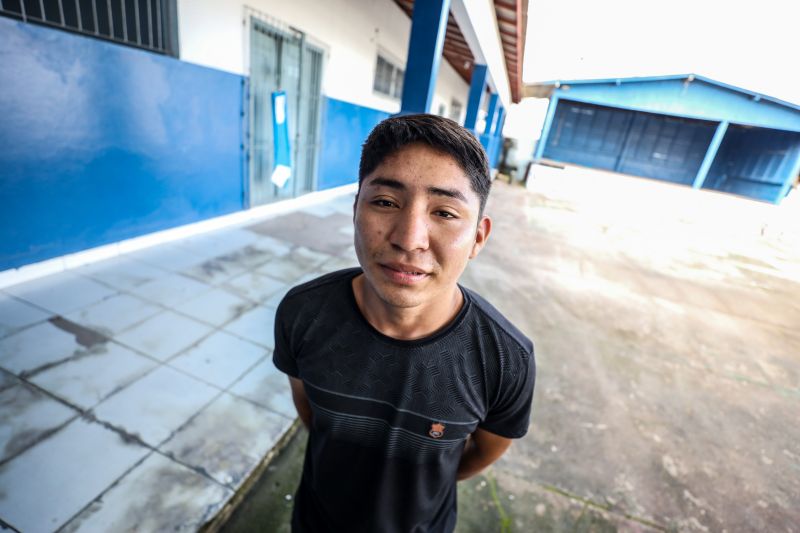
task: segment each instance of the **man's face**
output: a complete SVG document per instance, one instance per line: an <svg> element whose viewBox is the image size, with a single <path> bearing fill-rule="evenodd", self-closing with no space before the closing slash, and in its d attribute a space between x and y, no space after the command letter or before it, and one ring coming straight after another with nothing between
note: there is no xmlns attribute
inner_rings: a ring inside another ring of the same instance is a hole
<svg viewBox="0 0 800 533"><path fill-rule="evenodd" d="M480 200L471 187L469 178L452 157L421 144L411 144L389 156L370 174L363 179L355 206L355 248L366 279L366 286L375 292L381 300L390 306L408 308L440 302L449 302L468 260L476 256L484 245L491 229L491 221L485 215L479 218Z"/></svg>

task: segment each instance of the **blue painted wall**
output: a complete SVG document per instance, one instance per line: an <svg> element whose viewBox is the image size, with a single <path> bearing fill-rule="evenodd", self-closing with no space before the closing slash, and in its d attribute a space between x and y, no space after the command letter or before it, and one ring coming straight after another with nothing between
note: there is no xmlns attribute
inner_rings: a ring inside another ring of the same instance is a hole
<svg viewBox="0 0 800 533"><path fill-rule="evenodd" d="M618 85L612 82L570 84L566 82L556 92L560 98L567 98L574 101L589 102L601 105L715 121L727 120L734 123L795 131L800 131L800 111L765 99L757 101L750 95L697 79L690 83L679 80L663 80L635 82L623 82Z"/></svg>
<svg viewBox="0 0 800 533"><path fill-rule="evenodd" d="M785 183L794 179L795 168L800 157L800 133L756 128L747 128L731 125L728 130L703 187L731 193L744 195L771 202L779 202L782 198L782 193Z"/></svg>
<svg viewBox="0 0 800 533"><path fill-rule="evenodd" d="M242 209L243 205L242 122L242 78L151 53L0 17L0 208L0 271Z"/></svg>
<svg viewBox="0 0 800 533"><path fill-rule="evenodd" d="M381 121L389 117L389 113L331 98L324 97L322 143L318 171L318 189L323 190L357 181L361 147L372 129Z"/></svg>

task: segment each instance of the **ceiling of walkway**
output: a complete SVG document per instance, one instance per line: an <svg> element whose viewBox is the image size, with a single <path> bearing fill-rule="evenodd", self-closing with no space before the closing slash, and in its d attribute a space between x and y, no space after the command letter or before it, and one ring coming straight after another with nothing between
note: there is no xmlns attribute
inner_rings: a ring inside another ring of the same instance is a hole
<svg viewBox="0 0 800 533"><path fill-rule="evenodd" d="M494 5L498 31L502 45L511 90L512 102L519 102L522 97L522 71L525 37L527 22L527 10L528 0L494 0ZM474 61L474 57L451 11L449 15L443 51L444 57L466 82L470 83ZM414 0L395 0L396 4L411 18L413 12Z"/></svg>

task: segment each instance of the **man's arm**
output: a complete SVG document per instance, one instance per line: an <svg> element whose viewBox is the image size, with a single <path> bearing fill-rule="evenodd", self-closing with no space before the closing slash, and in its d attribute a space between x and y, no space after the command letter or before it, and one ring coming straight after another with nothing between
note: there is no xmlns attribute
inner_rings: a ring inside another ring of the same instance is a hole
<svg viewBox="0 0 800 533"><path fill-rule="evenodd" d="M467 441L461 458L457 472L457 480L459 481L467 479L479 473L485 468L493 463L502 456L512 443L512 439L505 438L481 429L477 429L470 436Z"/></svg>
<svg viewBox="0 0 800 533"><path fill-rule="evenodd" d="M303 382L299 379L293 377L289 377L290 385L292 393L293 401L299 416L307 429L310 429L312 418L312 413L310 405L304 389Z"/></svg>

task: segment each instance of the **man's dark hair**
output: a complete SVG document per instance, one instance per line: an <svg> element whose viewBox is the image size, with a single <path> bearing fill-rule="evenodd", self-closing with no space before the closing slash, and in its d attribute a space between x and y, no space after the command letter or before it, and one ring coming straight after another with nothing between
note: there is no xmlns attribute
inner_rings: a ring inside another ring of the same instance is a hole
<svg viewBox="0 0 800 533"><path fill-rule="evenodd" d="M453 158L469 178L473 190L480 198L480 213L482 213L491 187L488 159L483 147L473 134L453 120L430 114L397 115L382 121L374 128L363 145L359 170L359 188L366 176L372 172L387 158L405 146L416 143L422 143Z"/></svg>

